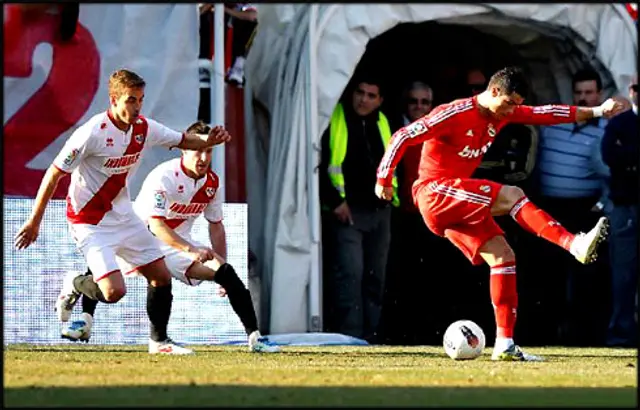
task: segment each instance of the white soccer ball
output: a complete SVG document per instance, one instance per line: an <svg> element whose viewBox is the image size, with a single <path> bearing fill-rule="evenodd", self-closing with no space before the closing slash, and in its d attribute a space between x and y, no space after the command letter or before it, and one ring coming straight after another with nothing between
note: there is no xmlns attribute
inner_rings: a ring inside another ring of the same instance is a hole
<svg viewBox="0 0 640 410"><path fill-rule="evenodd" d="M443 340L444 349L448 356L455 360L465 360L474 359L480 356L485 346L486 339L483 330L475 323L469 320L460 320L451 324L445 332Z"/></svg>

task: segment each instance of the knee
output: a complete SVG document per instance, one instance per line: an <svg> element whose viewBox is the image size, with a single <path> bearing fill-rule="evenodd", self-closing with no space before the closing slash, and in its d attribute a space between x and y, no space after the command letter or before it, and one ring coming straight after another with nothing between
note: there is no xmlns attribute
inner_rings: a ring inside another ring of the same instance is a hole
<svg viewBox="0 0 640 410"><path fill-rule="evenodd" d="M152 287L159 287L170 286L171 284L171 277L168 275L159 275L159 276L149 279L148 282Z"/></svg>
<svg viewBox="0 0 640 410"><path fill-rule="evenodd" d="M115 303L122 299L125 296L126 292L126 288L122 287L111 287L107 289L102 291L104 298L106 303Z"/></svg>
<svg viewBox="0 0 640 410"><path fill-rule="evenodd" d="M504 202L508 205L509 209L513 207L519 200L525 196L524 191L520 188L516 186L504 186L501 192Z"/></svg>
<svg viewBox="0 0 640 410"><path fill-rule="evenodd" d="M498 206L491 210L494 211L498 211L493 213L499 215L509 213L511 210L525 195L524 191L520 188L515 186L504 185L500 190L498 199L496 205Z"/></svg>
<svg viewBox="0 0 640 410"><path fill-rule="evenodd" d="M162 287L171 285L171 281L172 277L168 269L165 264L163 267L155 270L151 276L150 274L147 278L149 284L153 287Z"/></svg>

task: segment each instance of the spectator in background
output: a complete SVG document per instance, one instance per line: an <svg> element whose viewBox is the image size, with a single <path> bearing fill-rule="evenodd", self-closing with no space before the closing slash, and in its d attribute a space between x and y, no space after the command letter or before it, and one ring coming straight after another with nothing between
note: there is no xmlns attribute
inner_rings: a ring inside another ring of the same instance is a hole
<svg viewBox="0 0 640 410"><path fill-rule="evenodd" d="M483 71L478 68L472 68L467 71L466 82L467 80L467 92L463 93L464 96L472 95L474 96L481 93L486 89L487 83L486 77L483 72Z"/></svg>
<svg viewBox="0 0 640 410"><path fill-rule="evenodd" d="M241 87L244 83L244 63L257 27L257 10L254 5L247 3L225 3L224 11L226 15L227 27L233 27L231 56L232 58L232 64L226 76L226 80L230 83ZM213 23L211 17L211 13L216 11L213 3L200 3L198 6L200 14L201 27L200 29L201 45L200 58L209 58L211 49L210 38L210 34L213 29ZM203 57L204 52L208 52L207 56Z"/></svg>
<svg viewBox="0 0 640 410"><path fill-rule="evenodd" d="M385 344L427 344L440 343L433 337L437 318L427 313L423 316L422 326L416 327L414 315L434 299L427 296L425 301L424 296L435 290L436 280L428 275L428 266L433 266L431 256L439 252L436 246L453 248L443 239L436 236L426 227L418 210L414 205L411 191L413 183L417 178L422 146L418 144L407 147L404 155L397 167L398 191L400 206L392 210L391 238L385 294L385 301L382 316L383 339ZM394 121L392 127L394 131L415 121L432 111L434 94L432 88L422 81L413 81L402 92L402 114Z"/></svg>
<svg viewBox="0 0 640 410"><path fill-rule="evenodd" d="M227 81L232 84L242 87L244 83L244 65L246 57L250 47L250 43L257 27L257 10L252 4L246 3L232 3L229 5L225 5L225 12L230 16L229 25L233 27L232 50L232 65L227 74Z"/></svg>
<svg viewBox="0 0 640 410"><path fill-rule="evenodd" d="M393 133L386 117L379 109L383 99L380 83L376 79L364 77L355 83L355 87L342 102L338 103L332 115L329 126L322 137L321 163L319 167L320 183L320 196L323 212L323 249L325 253L325 301L327 330L365 339L371 343L376 343L382 304L390 236L391 207L389 203L376 197L374 190L377 166ZM393 204L398 205L397 194Z"/></svg>
<svg viewBox="0 0 640 410"><path fill-rule="evenodd" d="M607 346L630 347L637 347L638 342L637 321L635 316L638 284L638 253L639 249L637 233L638 227L638 137L638 83L635 75L629 93L632 103L632 109L610 120L606 128L602 142L602 158L610 169L609 193L610 205L604 209L610 221L609 249L612 280L612 306L606 341Z"/></svg>
<svg viewBox="0 0 640 410"><path fill-rule="evenodd" d="M602 215L601 211L607 199L605 193L605 181L609 174L608 167L603 163L600 150L606 119L596 118L581 123L541 127L539 154L537 170L540 206L547 210L569 231L587 231ZM552 304L561 304L556 308L551 307L548 317L555 317L551 312L568 312L566 319L559 318L561 342L576 345L591 345L604 343L604 323L605 319L602 287L608 283L606 258L599 258L593 265L579 265L563 252L538 241L540 260L556 260L552 266L545 265L546 278L540 278L543 284L555 283L545 294L551 295L556 290ZM602 82L598 73L589 68L578 71L572 79L574 105L596 107L601 103ZM601 320L603 329L599 329Z"/></svg>

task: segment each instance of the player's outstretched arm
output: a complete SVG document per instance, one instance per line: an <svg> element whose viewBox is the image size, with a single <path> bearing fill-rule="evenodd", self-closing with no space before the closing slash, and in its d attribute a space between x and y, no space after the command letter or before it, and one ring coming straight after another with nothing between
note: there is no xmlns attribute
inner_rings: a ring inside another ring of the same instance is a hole
<svg viewBox="0 0 640 410"><path fill-rule="evenodd" d="M182 149L197 150L208 147L225 143L231 141L231 136L225 128L221 126L216 126L211 128L209 134L184 133L184 137L181 142L177 147Z"/></svg>
<svg viewBox="0 0 640 410"><path fill-rule="evenodd" d="M620 113L629 109L630 105L628 101L622 98L616 97L608 99L599 106L595 107L585 107L565 105L559 105L529 106L523 105L515 107L514 111L508 118L509 122L520 123L534 125L551 125L563 123L567 123L582 122L594 118L601 117L610 118Z"/></svg>
<svg viewBox="0 0 640 410"><path fill-rule="evenodd" d="M188 242L179 235L171 228L166 223L164 218L151 217L148 221L149 230L159 239L166 244L178 250L189 254L195 260L202 262L212 259L214 256L213 250L206 247L197 247Z"/></svg>
<svg viewBox="0 0 640 410"><path fill-rule="evenodd" d="M69 174L52 165L46 171L37 193L34 205L30 217L21 228L16 235L14 244L17 249L27 248L31 244L37 239L39 232L39 228L47 205L56 189L61 178Z"/></svg>

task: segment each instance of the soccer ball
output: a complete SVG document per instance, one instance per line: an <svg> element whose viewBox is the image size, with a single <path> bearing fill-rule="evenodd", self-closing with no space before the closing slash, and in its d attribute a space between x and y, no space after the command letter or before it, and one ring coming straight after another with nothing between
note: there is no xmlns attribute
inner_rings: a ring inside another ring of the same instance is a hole
<svg viewBox="0 0 640 410"><path fill-rule="evenodd" d="M445 332L443 340L444 349L448 356L455 360L465 360L474 359L480 356L485 346L486 339L483 330L475 323L469 320L460 320L451 324Z"/></svg>

